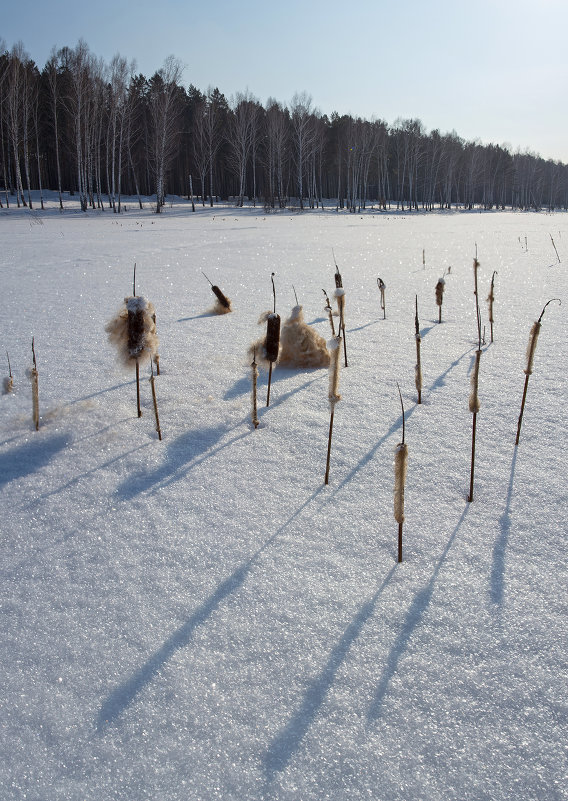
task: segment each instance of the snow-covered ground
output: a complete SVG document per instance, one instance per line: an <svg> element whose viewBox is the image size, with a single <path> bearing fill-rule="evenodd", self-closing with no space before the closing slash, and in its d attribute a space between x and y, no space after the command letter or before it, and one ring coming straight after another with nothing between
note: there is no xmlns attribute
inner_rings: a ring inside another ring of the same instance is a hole
<svg viewBox="0 0 568 801"><path fill-rule="evenodd" d="M1 347L9 352L16 391L0 398L0 510L2 522L2 673L0 797L7 801L229 799L392 801L488 799L498 801L568 798L567 597L567 328L568 215L540 213L336 213L332 208L300 214L220 207L189 212L186 202L172 204L159 216L128 202L128 213L59 211L53 199L46 211L0 210ZM262 333L256 319L272 305L271 271L276 272L277 310L285 320L298 297L307 321L329 338L322 288L331 296L335 287L332 247L346 287L347 368L343 368L335 413L329 487L324 482L329 415L327 370L274 369L270 407L264 407L268 373L260 371L258 430L251 425L248 345ZM141 385L143 416L137 419L134 375L119 364L103 329L132 290L133 263L137 262L137 291L155 304L162 370L156 382L163 441L157 440L147 368ZM485 345L481 356L474 499L468 504L472 423L468 400L477 339L472 266L476 245ZM403 563L397 564L397 524L393 517L393 453L403 431L397 380L404 400L409 453ZM515 444L529 330L550 298L542 323L518 449ZM414 315L417 294L422 338L423 404L416 404ZM33 428L30 380L32 335L39 374L40 430ZM233 300L234 312L221 317L207 314L215 298L201 270ZM486 298L496 269L494 343L490 345ZM434 296L435 283L448 268L441 325ZM386 282L386 320L379 306L378 275Z"/></svg>

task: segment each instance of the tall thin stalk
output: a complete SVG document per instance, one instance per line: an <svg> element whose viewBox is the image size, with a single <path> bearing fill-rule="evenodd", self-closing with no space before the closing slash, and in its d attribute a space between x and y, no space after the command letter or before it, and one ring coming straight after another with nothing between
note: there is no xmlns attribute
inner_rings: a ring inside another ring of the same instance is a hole
<svg viewBox="0 0 568 801"><path fill-rule="evenodd" d="M480 407L480 403L478 392L480 360L482 352L481 347L481 315L479 306L478 285L478 274L479 262L477 258L477 245L476 247L476 255L473 262L474 276L474 292L476 308L476 315L478 334L478 348L475 354L475 361L472 373L470 397L469 398L469 409L473 416L472 427L472 439L470 473L470 488L468 498L468 503L473 501L475 463L476 441L476 429L477 417Z"/></svg>
<svg viewBox="0 0 568 801"><path fill-rule="evenodd" d="M34 342L34 338L32 338L32 348L33 366L30 372L30 376L32 384L32 407L33 421L36 431L39 430L39 401L38 378L38 374L35 350Z"/></svg>
<svg viewBox="0 0 568 801"><path fill-rule="evenodd" d="M160 441L162 440L162 436L159 418L157 400L155 385L155 378L154 376L152 360L150 360L151 371L151 375L150 380L153 402L154 411L155 415L156 429Z"/></svg>
<svg viewBox="0 0 568 801"><path fill-rule="evenodd" d="M407 470L408 454L408 448L405 442L405 412L400 387L397 381L397 386L400 399L402 414L402 441L396 446L395 453L394 472L395 476L394 491L394 517L398 524L398 563L402 562L403 558L403 524L405 519L404 512L404 494Z"/></svg>
<svg viewBox="0 0 568 801"><path fill-rule="evenodd" d="M385 295L386 285L379 276L377 279L377 283L380 293L380 307L383 312L383 319L386 319Z"/></svg>
<svg viewBox="0 0 568 801"><path fill-rule="evenodd" d="M415 297L415 335L417 359L415 370L415 384L418 396L417 404L421 404L422 382L421 357L421 339L418 314L418 307L417 294Z"/></svg>
<svg viewBox="0 0 568 801"><path fill-rule="evenodd" d="M334 417L335 406L341 399L339 392L340 360L340 353L341 337L337 336L327 344L330 352L329 383L329 388L328 397L330 405L330 415L325 480L325 485L329 484L330 458Z"/></svg>
<svg viewBox="0 0 568 801"><path fill-rule="evenodd" d="M533 371L534 357L542 320L545 311L548 305L553 301L558 302L561 306L561 301L557 298L553 298L548 301L543 308L539 320L534 322L531 328L527 350L526 357L525 379L520 414L518 419L517 432L515 444L517 446L519 444L520 434L527 393L529 378Z"/></svg>

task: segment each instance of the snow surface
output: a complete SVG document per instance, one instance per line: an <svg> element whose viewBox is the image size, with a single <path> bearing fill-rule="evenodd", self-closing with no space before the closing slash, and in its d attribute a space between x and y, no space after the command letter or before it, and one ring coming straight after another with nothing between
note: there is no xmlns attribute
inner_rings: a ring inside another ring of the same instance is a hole
<svg viewBox="0 0 568 801"><path fill-rule="evenodd" d="M264 215L261 209L198 208L194 215L182 200L157 215L128 203L128 213L59 211L53 198L45 211L0 210L1 345L10 354L15 392L0 397L0 495L2 527L2 681L0 798L34 801L214 799L281 800L568 799L566 481L568 216L560 213L336 213L334 209ZM273 369L270 408L264 406L268 371L260 370L258 430L251 424L249 344L259 336L258 315L272 304L271 271L276 271L277 311L285 318L295 303L293 284L307 320L328 340L330 332L322 290L334 287L333 247L346 293L347 368L342 367L331 454L330 485L323 486L329 419L327 370ZM137 263L137 290L156 306L161 373L156 382L163 442L156 435L147 370L141 387L143 416L137 419L134 375L118 364L103 328L131 289L133 262ZM472 266L476 244L486 345L481 356L474 499L468 504L472 424L467 402L477 343ZM403 564L396 563L398 528L393 516L393 457L403 429L397 380L404 398L408 449ZM554 297L543 318L518 449L514 446L529 331L547 301ZM416 404L414 314L417 293L422 341L423 404ZM33 335L39 372L40 430L33 430L29 378ZM221 317L208 313L215 299L201 271L232 298L234 311ZM495 269L495 342L489 345L486 298ZM435 282L450 267L439 325ZM377 274L386 281L386 320L380 307Z"/></svg>

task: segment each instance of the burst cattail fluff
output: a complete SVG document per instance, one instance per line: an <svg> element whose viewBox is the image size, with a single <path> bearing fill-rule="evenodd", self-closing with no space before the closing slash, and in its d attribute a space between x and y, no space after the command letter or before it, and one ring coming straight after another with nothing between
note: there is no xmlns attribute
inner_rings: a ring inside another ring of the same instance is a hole
<svg viewBox="0 0 568 801"><path fill-rule="evenodd" d="M469 399L469 411L473 414L479 413L480 407L480 401L478 395L479 373L481 350L477 350L474 366L471 379L471 389Z"/></svg>
<svg viewBox="0 0 568 801"><path fill-rule="evenodd" d="M332 413L337 402L341 400L341 396L339 393L340 359L340 351L341 337L338 336L332 339L326 344L330 355L329 376L329 392L328 397Z"/></svg>
<svg viewBox="0 0 568 801"><path fill-rule="evenodd" d="M395 449L394 472L395 476L394 491L394 518L401 525L404 521L404 492L407 472L408 452L408 446L404 443L399 443Z"/></svg>
<svg viewBox="0 0 568 801"><path fill-rule="evenodd" d="M541 323L535 321L531 329L526 354L526 359L527 365L524 371L526 375L532 375L533 369L534 357L539 334L541 327Z"/></svg>
<svg viewBox="0 0 568 801"><path fill-rule="evenodd" d="M124 306L117 314L105 327L110 342L117 347L121 361L127 366L134 366L137 361L143 361L152 357L157 353L158 345L158 340L156 332L155 313L153 305L142 296L132 296L125 298Z"/></svg>
<svg viewBox="0 0 568 801"><path fill-rule="evenodd" d="M13 388L14 386L13 381L13 377L11 376L6 376L3 380L3 394L9 394L13 392Z"/></svg>
<svg viewBox="0 0 568 801"><path fill-rule="evenodd" d="M445 281L443 277L438 280L435 289L436 304L441 307L443 303L443 296L445 288Z"/></svg>
<svg viewBox="0 0 568 801"><path fill-rule="evenodd" d="M334 295L337 301L338 309L342 325L344 321L345 303L345 290L339 286L334 292Z"/></svg>
<svg viewBox="0 0 568 801"><path fill-rule="evenodd" d="M302 307L296 304L293 308L290 316L282 326L280 338L281 351L277 362L283 366L315 368L328 367L330 362L330 356L326 346L326 341L315 330L305 323Z"/></svg>

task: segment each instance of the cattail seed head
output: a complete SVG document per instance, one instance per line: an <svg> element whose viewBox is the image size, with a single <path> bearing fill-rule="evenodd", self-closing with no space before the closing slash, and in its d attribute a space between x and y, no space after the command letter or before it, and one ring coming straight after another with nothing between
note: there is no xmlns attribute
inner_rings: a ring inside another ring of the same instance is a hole
<svg viewBox="0 0 568 801"><path fill-rule="evenodd" d="M534 357L539 334L541 327L541 323L535 321L532 326L529 336L529 340L526 353L526 367L524 371L526 375L532 375L533 369Z"/></svg>
<svg viewBox="0 0 568 801"><path fill-rule="evenodd" d="M436 304L441 307L443 303L443 296L445 288L445 281L443 277L438 280L435 289Z"/></svg>
<svg viewBox="0 0 568 801"><path fill-rule="evenodd" d="M399 443L395 449L394 472L395 477L394 488L394 518L399 523L403 523L405 518L404 515L404 494L407 471L408 455L408 447L406 443Z"/></svg>
<svg viewBox="0 0 568 801"><path fill-rule="evenodd" d="M3 394L9 394L13 392L14 385L12 376L6 376L3 380Z"/></svg>
<svg viewBox="0 0 568 801"><path fill-rule="evenodd" d="M105 327L109 341L117 347L120 359L127 366L134 366L137 362L152 358L158 352L158 338L156 332L156 320L154 306L142 296L133 296L125 298L124 305L117 314Z"/></svg>
<svg viewBox="0 0 568 801"><path fill-rule="evenodd" d="M265 349L266 351L266 357L269 362L276 362L279 354L280 334L280 316L275 313L271 313L267 319L267 329Z"/></svg>
<svg viewBox="0 0 568 801"><path fill-rule="evenodd" d="M480 408L480 401L478 395L479 374L480 358L482 353L481 349L476 351L476 356L471 378L471 389L469 399L469 411L473 414L479 413Z"/></svg>
<svg viewBox="0 0 568 801"><path fill-rule="evenodd" d="M231 300L224 294L218 286L214 285L213 284L211 288L217 299L212 310L216 314L226 314L231 312L232 310Z"/></svg>
<svg viewBox="0 0 568 801"><path fill-rule="evenodd" d="M337 402L341 400L341 396L339 392L340 362L340 345L342 340L340 336L336 336L327 343L327 347L330 355L329 376L329 389L328 398L332 412Z"/></svg>

